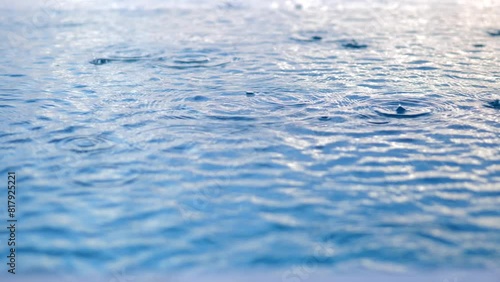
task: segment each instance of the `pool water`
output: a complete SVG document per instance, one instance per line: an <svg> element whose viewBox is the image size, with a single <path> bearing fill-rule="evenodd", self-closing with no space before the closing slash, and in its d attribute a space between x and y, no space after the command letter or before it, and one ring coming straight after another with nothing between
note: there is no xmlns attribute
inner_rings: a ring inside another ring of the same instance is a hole
<svg viewBox="0 0 500 282"><path fill-rule="evenodd" d="M500 72L499 1L360 1L255 1L251 3L211 1L110 1L106 4L89 1L1 4L0 33L4 39L0 46L0 173L17 172L19 234L19 272L38 274L141 273L219 272L257 269L286 271L312 257L319 268L346 272L360 270L398 272L426 269L496 269L500 260L500 169L499 124ZM6 244L1 243L2 254L7 252Z"/></svg>

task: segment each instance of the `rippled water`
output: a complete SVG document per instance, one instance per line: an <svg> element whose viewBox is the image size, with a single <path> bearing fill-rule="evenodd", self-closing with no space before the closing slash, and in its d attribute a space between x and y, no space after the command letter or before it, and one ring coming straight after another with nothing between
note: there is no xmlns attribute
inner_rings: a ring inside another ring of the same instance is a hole
<svg viewBox="0 0 500 282"><path fill-rule="evenodd" d="M500 150L499 145L500 1L427 1L397 2L355 1L263 2L157 2L148 7L118 1L100 5L89 1L73 5L20 7L1 6L0 32L6 40L0 46L0 141L2 174L15 170L18 176L20 229L19 240L20 271L32 273L112 273L123 268L132 273L147 271L166 273L197 270L286 269L311 257L318 243L333 250L317 261L323 268L337 270L369 269L389 271L417 269L496 269L500 260Z"/></svg>

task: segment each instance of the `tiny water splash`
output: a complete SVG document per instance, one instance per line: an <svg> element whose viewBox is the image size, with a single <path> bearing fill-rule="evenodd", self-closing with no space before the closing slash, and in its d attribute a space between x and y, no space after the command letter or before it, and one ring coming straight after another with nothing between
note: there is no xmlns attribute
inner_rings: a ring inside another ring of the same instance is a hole
<svg viewBox="0 0 500 282"><path fill-rule="evenodd" d="M406 111L406 109L400 105L399 105L397 109L396 110L397 113L400 114L404 114Z"/></svg>

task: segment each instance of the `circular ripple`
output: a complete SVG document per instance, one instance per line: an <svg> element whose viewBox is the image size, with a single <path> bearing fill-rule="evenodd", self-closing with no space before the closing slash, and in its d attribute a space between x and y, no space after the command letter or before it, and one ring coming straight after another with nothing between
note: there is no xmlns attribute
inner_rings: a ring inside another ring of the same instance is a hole
<svg viewBox="0 0 500 282"><path fill-rule="evenodd" d="M382 116L393 118L414 118L431 114L432 112L432 106L424 104L416 100L404 100L402 101L386 101L383 103L381 103L373 108L374 112Z"/></svg>
<svg viewBox="0 0 500 282"><path fill-rule="evenodd" d="M56 143L60 149L71 151L78 153L92 153L107 150L113 147L113 144L108 140L101 137L93 136L74 136L65 138L52 140L50 143Z"/></svg>
<svg viewBox="0 0 500 282"><path fill-rule="evenodd" d="M175 63L181 65L201 65L210 63L210 58L204 55L196 54L191 54L180 57L175 57L171 60Z"/></svg>
<svg viewBox="0 0 500 282"><path fill-rule="evenodd" d="M87 187L97 187L105 185L109 187L123 187L128 184L135 182L139 175L138 171L128 166L124 163L116 163L116 164L90 165L86 165L81 167L76 170L76 174L72 178L77 185Z"/></svg>
<svg viewBox="0 0 500 282"><path fill-rule="evenodd" d="M108 56L96 58L88 62L92 64L97 65L101 65L110 63L115 62L121 62L130 63L137 62L143 60L151 60L158 59L162 52L148 52L144 50L136 48L125 48L118 46L112 46L104 52L108 53Z"/></svg>
<svg viewBox="0 0 500 282"><path fill-rule="evenodd" d="M282 120L282 118L291 119L295 120L308 117L307 109L321 103L322 101L320 97L313 94L305 95L299 92L265 92L251 92L251 94L246 93L245 98L240 100L238 104L235 103L231 106L240 110L240 112L250 112L252 116L270 122L277 119ZM268 114L272 112L272 116Z"/></svg>
<svg viewBox="0 0 500 282"><path fill-rule="evenodd" d="M429 117L436 113L445 113L449 116L458 111L458 107L452 103L428 97L423 97L418 99L414 97L403 96L398 94L393 94L397 97L391 98L384 97L378 98L368 99L356 102L353 108L361 117L367 119L369 123L382 124L387 123L392 119L411 119Z"/></svg>
<svg viewBox="0 0 500 282"><path fill-rule="evenodd" d="M235 59L234 58L230 58L225 54L218 54L211 51L198 51L187 50L171 57L167 57L160 59L165 62L164 67L174 69L181 69L208 68L218 67L225 66Z"/></svg>

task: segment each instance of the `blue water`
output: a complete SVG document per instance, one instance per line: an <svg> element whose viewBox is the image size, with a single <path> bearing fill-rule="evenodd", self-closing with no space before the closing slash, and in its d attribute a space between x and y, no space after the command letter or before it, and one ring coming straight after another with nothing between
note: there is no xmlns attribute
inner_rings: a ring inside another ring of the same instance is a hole
<svg viewBox="0 0 500 282"><path fill-rule="evenodd" d="M336 271L367 270L397 272L422 269L496 269L500 260L500 150L499 146L500 38L494 34L500 29L500 1L348 1L332 1L183 2L167 1L97 3L90 1L2 5L0 12L0 172L16 171L18 184L19 272L39 274L70 273L172 273L198 271L218 272L258 269L286 270L313 257L320 268ZM7 253L6 231L2 228L1 254ZM316 254L318 245L326 251Z"/></svg>

